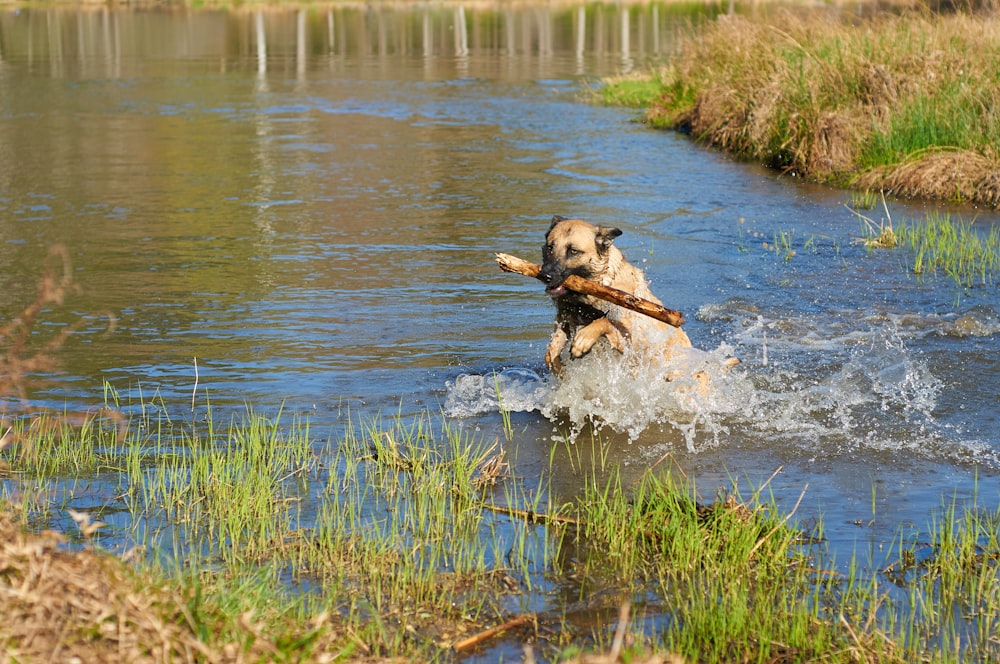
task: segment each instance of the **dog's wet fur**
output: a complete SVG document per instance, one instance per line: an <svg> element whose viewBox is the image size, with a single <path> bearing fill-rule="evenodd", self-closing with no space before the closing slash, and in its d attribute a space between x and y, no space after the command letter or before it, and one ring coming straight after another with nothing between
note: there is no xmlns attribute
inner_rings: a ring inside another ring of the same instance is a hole
<svg viewBox="0 0 1000 664"><path fill-rule="evenodd" d="M570 274L662 304L651 292L643 272L626 260L622 253L612 242L623 233L617 228L593 225L578 219L569 219L555 215L547 232L539 278L547 284L546 292L552 297L557 309L555 327L545 355L546 364L557 376L563 372L562 355L566 346L570 345L570 356L575 359L586 355L603 336L617 352L624 352L627 345L648 347L655 343L664 363L669 363L671 357L678 349L691 347L691 342L683 330L597 298L568 290L562 284Z"/></svg>

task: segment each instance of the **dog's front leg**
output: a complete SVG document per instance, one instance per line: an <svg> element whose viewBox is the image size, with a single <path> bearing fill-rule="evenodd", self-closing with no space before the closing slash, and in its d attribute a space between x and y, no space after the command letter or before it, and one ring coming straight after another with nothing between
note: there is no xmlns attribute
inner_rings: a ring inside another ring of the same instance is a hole
<svg viewBox="0 0 1000 664"><path fill-rule="evenodd" d="M545 360L546 364L552 372L558 376L562 371L562 363L560 357L562 351L568 340L568 332L562 324L557 323L547 348L545 356Z"/></svg>
<svg viewBox="0 0 1000 664"><path fill-rule="evenodd" d="M571 347L571 355L575 358L581 357L589 352L601 336L605 336L614 349L624 353L625 348L625 338L622 331L615 323L606 317L602 317L595 320L577 331Z"/></svg>

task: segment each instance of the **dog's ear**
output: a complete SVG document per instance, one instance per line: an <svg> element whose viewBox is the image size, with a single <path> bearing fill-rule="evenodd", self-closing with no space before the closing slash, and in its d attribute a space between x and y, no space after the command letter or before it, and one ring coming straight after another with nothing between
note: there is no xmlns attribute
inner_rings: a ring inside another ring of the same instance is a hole
<svg viewBox="0 0 1000 664"><path fill-rule="evenodd" d="M568 218L564 217L560 215L553 215L550 226L549 231L553 228L559 223L568 219Z"/></svg>
<svg viewBox="0 0 1000 664"><path fill-rule="evenodd" d="M596 245L598 249L602 254L607 252L613 243L614 239L622 235L622 231L617 228L600 226L597 228L596 241Z"/></svg>

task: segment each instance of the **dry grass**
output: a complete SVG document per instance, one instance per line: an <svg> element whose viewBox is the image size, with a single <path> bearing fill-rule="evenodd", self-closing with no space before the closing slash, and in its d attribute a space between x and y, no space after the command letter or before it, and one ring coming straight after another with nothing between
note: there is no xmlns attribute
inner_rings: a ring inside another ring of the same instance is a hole
<svg viewBox="0 0 1000 664"><path fill-rule="evenodd" d="M670 66L657 76L663 87L662 95L649 106L649 122L689 131L694 137L735 154L807 178L909 196L968 201L1000 207L1000 157L995 148L1000 138L1000 21L965 14L885 16L859 21L828 13L773 12L768 19L724 16L687 36Z"/></svg>
<svg viewBox="0 0 1000 664"><path fill-rule="evenodd" d="M395 660L356 653L340 658L350 637L333 628L333 622L326 613L299 624L272 615L258 619L250 609L234 617L201 596L189 586L172 584L154 576L140 575L117 558L90 550L72 552L62 549L66 537L50 530L38 535L27 534L18 527L7 512L0 513L0 594L4 603L0 625L0 662L80 662L127 663L198 662L219 663L293 661L341 661L383 663Z"/></svg>
<svg viewBox="0 0 1000 664"><path fill-rule="evenodd" d="M62 535L51 532L31 536L19 530L8 516L0 513L0 567L3 571L0 582L4 608L0 632L0 645L7 661L149 662L211 660L207 647L184 627L182 598L150 589L139 592L119 561L90 551L71 553L61 550Z"/></svg>
<svg viewBox="0 0 1000 664"><path fill-rule="evenodd" d="M867 189L881 189L913 196L943 200L972 201L992 207L1000 207L1000 165L995 155L988 156L972 150L951 148L937 148L914 153L901 163L871 170L861 175L857 180L857 186Z"/></svg>

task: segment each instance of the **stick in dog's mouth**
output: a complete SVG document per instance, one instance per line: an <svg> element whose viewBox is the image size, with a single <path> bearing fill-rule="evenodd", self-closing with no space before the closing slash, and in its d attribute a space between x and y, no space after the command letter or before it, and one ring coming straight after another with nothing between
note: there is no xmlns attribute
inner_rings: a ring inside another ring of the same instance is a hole
<svg viewBox="0 0 1000 664"><path fill-rule="evenodd" d="M626 292L604 286L598 283L587 281L575 275L569 275L564 281L554 288L546 287L546 293L553 297L558 297L570 290L591 295L667 323L672 326L679 327L684 324L684 318L681 312L669 309ZM496 253L495 260L501 270L520 274L537 279L541 270L541 266L508 254Z"/></svg>

